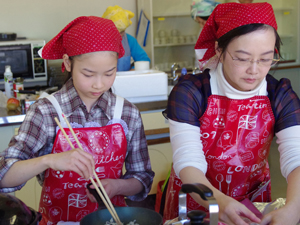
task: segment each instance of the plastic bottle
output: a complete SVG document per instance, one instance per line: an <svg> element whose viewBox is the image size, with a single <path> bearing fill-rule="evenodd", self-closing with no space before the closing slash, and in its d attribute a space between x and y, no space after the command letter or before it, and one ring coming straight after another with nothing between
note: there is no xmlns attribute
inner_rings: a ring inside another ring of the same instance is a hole
<svg viewBox="0 0 300 225"><path fill-rule="evenodd" d="M5 93L8 98L12 98L13 96L13 73L11 71L11 67L10 65L6 65L5 68L4 76L5 86Z"/></svg>
<svg viewBox="0 0 300 225"><path fill-rule="evenodd" d="M181 71L181 74L182 76L187 74L187 70L184 66Z"/></svg>

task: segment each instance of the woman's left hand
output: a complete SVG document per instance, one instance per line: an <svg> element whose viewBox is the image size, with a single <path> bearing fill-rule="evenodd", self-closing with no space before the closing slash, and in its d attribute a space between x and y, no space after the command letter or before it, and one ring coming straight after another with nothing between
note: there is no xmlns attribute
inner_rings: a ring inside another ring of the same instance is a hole
<svg viewBox="0 0 300 225"><path fill-rule="evenodd" d="M298 224L299 220L299 214L298 209L290 209L287 205L279 209L273 211L265 215L262 219L260 225L284 225L282 224L290 225L294 225Z"/></svg>

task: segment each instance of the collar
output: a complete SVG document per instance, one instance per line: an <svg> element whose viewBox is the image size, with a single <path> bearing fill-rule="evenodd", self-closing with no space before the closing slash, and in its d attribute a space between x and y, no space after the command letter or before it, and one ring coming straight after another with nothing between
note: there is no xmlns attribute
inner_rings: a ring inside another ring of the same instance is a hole
<svg viewBox="0 0 300 225"><path fill-rule="evenodd" d="M248 92L240 91L232 87L226 80L223 73L223 64L219 63L216 69L212 70L210 70L211 80L211 88L212 94L225 96L231 99L243 99L250 98L254 96L261 95L266 96L267 94L267 85L266 78L264 78L262 82L254 89Z"/></svg>
<svg viewBox="0 0 300 225"><path fill-rule="evenodd" d="M68 116L69 116L79 108L85 109L86 111L86 107L84 103L79 96L77 91L74 86L72 77L70 78L62 88L59 92L60 92L61 96L60 95L61 101L61 106L63 106L64 110L63 110L67 117ZM91 110L91 112L96 108L100 108L103 113L105 113L108 118L108 119L112 119L112 104L114 107L116 99L116 98L114 94L108 91L107 91L99 98L93 106Z"/></svg>

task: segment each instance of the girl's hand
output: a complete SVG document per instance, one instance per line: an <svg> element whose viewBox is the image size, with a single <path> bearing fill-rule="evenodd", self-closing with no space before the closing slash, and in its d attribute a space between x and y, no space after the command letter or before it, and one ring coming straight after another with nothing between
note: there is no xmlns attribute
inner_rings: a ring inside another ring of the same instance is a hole
<svg viewBox="0 0 300 225"><path fill-rule="evenodd" d="M107 194L110 199L114 197L114 196L119 194L118 192L118 188L116 187L120 186L118 184L118 180L120 179L101 179L101 183L105 190ZM86 193L91 202L97 202L95 198L90 192L87 188L86 191ZM90 188L95 189L94 185L91 185ZM101 190L99 186L100 192Z"/></svg>
<svg viewBox="0 0 300 225"><path fill-rule="evenodd" d="M47 162L50 168L54 170L67 171L72 171L77 173L82 177L88 180L93 174L94 166L94 160L92 155L77 148L72 150L60 153L47 155Z"/></svg>
<svg viewBox="0 0 300 225"><path fill-rule="evenodd" d="M298 209L289 209L289 208L286 204L286 206L271 212L267 214L262 218L262 223L261 221L260 225L280 225L284 224L289 225L294 225L298 224L299 220L299 214Z"/></svg>
<svg viewBox="0 0 300 225"><path fill-rule="evenodd" d="M242 217L246 218L253 222L258 223L260 223L261 220L244 205L243 204L228 196L224 195L223 196L217 199L219 206L219 219L229 225L246 225L250 224L248 223L242 219Z"/></svg>

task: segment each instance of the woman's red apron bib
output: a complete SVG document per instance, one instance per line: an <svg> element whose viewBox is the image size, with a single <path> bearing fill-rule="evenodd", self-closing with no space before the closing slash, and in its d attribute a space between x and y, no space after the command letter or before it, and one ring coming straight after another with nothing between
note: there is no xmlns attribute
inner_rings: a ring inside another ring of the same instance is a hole
<svg viewBox="0 0 300 225"><path fill-rule="evenodd" d="M247 198L252 201L265 202L271 201L270 177L269 166L267 160L272 139L273 139L274 117L269 100L267 96L257 96L249 99L235 100L222 96L212 95L208 98L208 106L203 116L199 119L201 126L201 138L205 157L208 164L206 176L207 178L215 188L239 201ZM166 196L166 201L164 211L164 219L172 219L178 216L178 194L182 184L181 180L177 177L172 169ZM204 209L187 194L187 211Z"/></svg>
<svg viewBox="0 0 300 225"><path fill-rule="evenodd" d="M90 181L85 180L76 173L71 171L56 171L52 169L48 169L45 173L45 179L43 185L39 209L43 217L40 225L47 225L56 224L60 221L80 221L84 216L97 210L99 204L90 202L86 194L86 186ZM117 179L121 177L124 160L126 155L127 145L126 137L123 128L121 124L116 123L102 127L74 128L75 133L85 151L93 155L95 162L95 171L100 179L110 178ZM70 146L60 129L56 136L52 151L52 154L63 152L71 150ZM114 196L111 200L114 205L121 206L127 206L123 196ZM75 148L79 147L68 128L64 129Z"/></svg>

